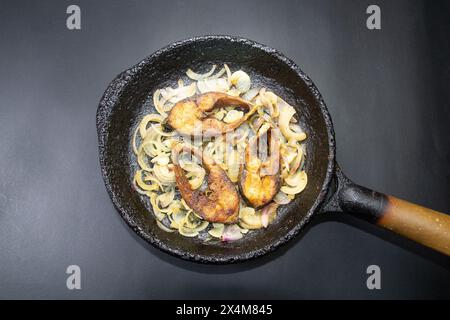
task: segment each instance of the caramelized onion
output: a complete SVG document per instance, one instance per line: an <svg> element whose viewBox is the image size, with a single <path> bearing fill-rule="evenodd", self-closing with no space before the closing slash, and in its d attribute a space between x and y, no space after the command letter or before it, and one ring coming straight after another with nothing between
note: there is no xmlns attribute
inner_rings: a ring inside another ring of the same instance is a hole
<svg viewBox="0 0 450 320"><path fill-rule="evenodd" d="M203 74L200 74L195 72L191 69L188 69L186 73L186 74L190 79L195 80L197 81L202 80L207 78L213 74L217 66L214 64L211 69L207 72Z"/></svg>

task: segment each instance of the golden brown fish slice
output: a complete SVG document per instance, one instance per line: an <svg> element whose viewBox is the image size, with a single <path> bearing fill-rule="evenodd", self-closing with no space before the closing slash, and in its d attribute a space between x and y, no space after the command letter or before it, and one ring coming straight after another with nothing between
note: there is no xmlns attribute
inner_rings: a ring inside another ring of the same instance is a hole
<svg viewBox="0 0 450 320"><path fill-rule="evenodd" d="M193 147L176 144L172 150L172 160L174 164L174 168L176 183L180 191L182 197L189 207L191 208L204 219L209 222L226 223L233 223L237 221L240 201L238 192L224 170L220 166L216 164L214 160ZM208 177L208 187L206 191L197 190L193 190L180 165L178 159L181 152L187 152L191 153L196 157L203 160L202 161Z"/></svg>
<svg viewBox="0 0 450 320"><path fill-rule="evenodd" d="M252 115L256 111L256 107L251 103L240 98L231 96L227 94L219 92L208 92L178 102L171 110L165 123L182 134L198 136L201 135L215 135L225 133L233 130L238 127ZM230 106L246 110L247 111L243 117L231 123L226 123L215 118L210 114L216 109L228 106Z"/></svg>
<svg viewBox="0 0 450 320"><path fill-rule="evenodd" d="M259 135L255 136L250 139L245 152L245 162L240 174L239 185L242 194L247 202L254 208L259 208L269 203L279 191L281 185L280 168L280 146L276 130L272 129L269 136L270 146L269 153L269 157L267 161L263 162L258 158L258 143Z"/></svg>

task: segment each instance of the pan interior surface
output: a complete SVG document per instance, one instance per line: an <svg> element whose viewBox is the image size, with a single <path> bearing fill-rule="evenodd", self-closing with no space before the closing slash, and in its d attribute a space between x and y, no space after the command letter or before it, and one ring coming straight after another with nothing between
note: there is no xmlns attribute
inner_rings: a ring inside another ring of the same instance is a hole
<svg viewBox="0 0 450 320"><path fill-rule="evenodd" d="M222 36L210 36L190 39L173 44L155 53L133 67L119 75L110 85L102 98L97 114L97 123L99 138L101 168L107 189L115 205L126 222L143 238L164 251L182 258L200 262L227 263L251 259L271 251L296 235L301 228L318 209L325 196L334 168L334 137L330 118L320 95L311 81L289 60L274 50L248 40ZM308 186L290 204L279 207L277 219L265 229L253 231L240 240L226 243L218 241L205 242L196 238L187 238L176 233L167 233L157 226L148 200L133 190L132 183L133 176L137 168L136 158L132 151L131 142L134 131L143 115L155 112L152 102L152 95L156 89L175 85L178 79L187 79L184 72L189 68L203 72L214 63L220 66L227 62L232 71L242 69L250 75L253 87L266 87L296 108L301 127L307 133L306 148L306 170L308 177Z"/></svg>

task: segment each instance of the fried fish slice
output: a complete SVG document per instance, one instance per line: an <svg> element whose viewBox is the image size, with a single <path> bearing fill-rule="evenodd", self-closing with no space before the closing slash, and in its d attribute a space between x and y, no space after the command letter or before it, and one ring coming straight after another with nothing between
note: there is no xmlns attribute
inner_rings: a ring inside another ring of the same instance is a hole
<svg viewBox="0 0 450 320"><path fill-rule="evenodd" d="M256 106L249 102L237 97L231 96L227 94L219 92L208 92L178 102L171 110L168 116L166 124L180 133L186 135L196 136L203 135L215 135L225 133L233 130L238 127L252 115L256 110ZM211 113L216 109L229 106L244 110L246 112L243 117L231 123L226 123L215 118Z"/></svg>
<svg viewBox="0 0 450 320"><path fill-rule="evenodd" d="M193 147L180 144L176 144L172 149L172 160L174 164L174 168L176 183L180 191L182 197L189 207L193 209L200 216L207 221L217 223L233 223L237 221L240 201L239 195L236 189L224 170L210 157ZM206 190L193 190L179 163L179 155L183 152L188 152L201 159L207 174L207 178L208 186Z"/></svg>
<svg viewBox="0 0 450 320"><path fill-rule="evenodd" d="M280 145L276 128L269 131L259 134L251 138L246 148L244 165L239 178L239 186L241 193L247 202L254 208L259 208L269 203L279 191L281 185L280 168ZM258 144L259 140L263 134L268 134L270 148L269 149L269 154L265 162L258 158Z"/></svg>

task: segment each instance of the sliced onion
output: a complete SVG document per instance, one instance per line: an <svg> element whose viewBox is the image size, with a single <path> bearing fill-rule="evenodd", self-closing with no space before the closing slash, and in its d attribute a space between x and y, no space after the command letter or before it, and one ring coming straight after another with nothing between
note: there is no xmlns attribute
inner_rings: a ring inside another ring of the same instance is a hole
<svg viewBox="0 0 450 320"><path fill-rule="evenodd" d="M232 85L234 85L239 92L243 93L247 92L250 88L251 84L251 80L248 74L242 70L238 70L232 74L230 80Z"/></svg>
<svg viewBox="0 0 450 320"><path fill-rule="evenodd" d="M147 155L144 149L144 148L146 145L147 144L142 144L139 149L138 151L137 160L138 163L141 168L142 169L148 171L152 171L152 170L149 166L146 161L147 157Z"/></svg>
<svg viewBox="0 0 450 320"><path fill-rule="evenodd" d="M271 202L271 203L265 206L261 211L261 221L264 228L266 228L269 224L272 220L273 221L276 215L276 212L279 205L276 203L275 202Z"/></svg>
<svg viewBox="0 0 450 320"><path fill-rule="evenodd" d="M280 114L279 119L279 127L283 135L287 140L294 139L297 141L301 141L306 138L306 134L292 131L289 125L291 119L296 112L294 108L281 99L279 99L278 104Z"/></svg>
<svg viewBox="0 0 450 320"><path fill-rule="evenodd" d="M259 212L255 212L255 209L250 207L242 207L240 211L240 218L245 225L245 228L250 229L259 229L263 227L261 219L261 215Z"/></svg>
<svg viewBox="0 0 450 320"><path fill-rule="evenodd" d="M239 220L239 225L241 229L248 230L253 229L255 229L251 227L241 220L240 222Z"/></svg>
<svg viewBox="0 0 450 320"><path fill-rule="evenodd" d="M151 128L156 134L162 137L171 137L175 135L176 133L175 131L167 132L162 131L161 123L156 125L152 125Z"/></svg>
<svg viewBox="0 0 450 320"><path fill-rule="evenodd" d="M231 123L235 122L239 120L244 116L244 112L233 109L234 110L230 110L223 119L224 122L227 123Z"/></svg>
<svg viewBox="0 0 450 320"><path fill-rule="evenodd" d="M194 81L193 83L187 86L179 87L175 89L171 88L166 88L167 96L169 102L173 104L174 104L182 100L192 96L196 93L196 85Z"/></svg>
<svg viewBox="0 0 450 320"><path fill-rule="evenodd" d="M257 116L257 117L252 123L252 127L254 132L257 133L263 124L265 123L265 119L263 117Z"/></svg>
<svg viewBox="0 0 450 320"><path fill-rule="evenodd" d="M142 170L139 170L135 173L134 180L139 188L146 191L153 191L158 190L159 187L158 184L146 184L142 179Z"/></svg>
<svg viewBox="0 0 450 320"><path fill-rule="evenodd" d="M225 225L224 224L214 223L212 229L207 232L212 236L216 238L221 238L223 234L225 227Z"/></svg>
<svg viewBox="0 0 450 320"><path fill-rule="evenodd" d="M139 131L139 126L135 131L133 135L132 144L132 148L135 155L139 154L138 153L138 149L136 144L136 140L137 134Z"/></svg>
<svg viewBox="0 0 450 320"><path fill-rule="evenodd" d="M208 227L209 223L208 221L201 221L198 225L193 228L188 228L191 229L192 231L196 231L198 232L202 231Z"/></svg>
<svg viewBox="0 0 450 320"><path fill-rule="evenodd" d="M174 188L171 188L171 190L169 192L163 193L157 196L156 201L160 204L162 208L168 207L174 199L175 195L175 191Z"/></svg>
<svg viewBox="0 0 450 320"><path fill-rule="evenodd" d="M175 231L175 230L168 228L159 221L157 219L156 222L159 228L166 232L167 232L171 233Z"/></svg>
<svg viewBox="0 0 450 320"><path fill-rule="evenodd" d="M180 200L174 200L170 205L169 207L171 208L171 212L172 214L176 214L182 211L181 207L182 205Z"/></svg>
<svg viewBox="0 0 450 320"><path fill-rule="evenodd" d="M162 116L165 118L169 115L164 111L164 105L165 101L164 99L160 99L161 94L161 90L159 89L155 91L153 95L153 103L155 108L158 112Z"/></svg>
<svg viewBox="0 0 450 320"><path fill-rule="evenodd" d="M144 171L144 179L142 179L146 182L150 181L156 183L154 184L158 185L161 190L163 190L163 186L160 184L159 180L154 177L151 173L147 172Z"/></svg>
<svg viewBox="0 0 450 320"><path fill-rule="evenodd" d="M275 195L274 200L277 204L282 205L288 204L291 200L284 192L280 191Z"/></svg>
<svg viewBox="0 0 450 320"><path fill-rule="evenodd" d="M207 78L210 79L216 79L222 77L222 76L226 71L226 70L224 67L215 74Z"/></svg>
<svg viewBox="0 0 450 320"><path fill-rule="evenodd" d="M165 140L161 143L161 147L164 152L170 152L174 143L175 142L179 141L173 138L170 138Z"/></svg>
<svg viewBox="0 0 450 320"><path fill-rule="evenodd" d="M303 132L300 126L297 124L292 123L292 119L296 119L292 117L291 119L291 123L289 125L291 129L292 130L297 133L303 133Z"/></svg>
<svg viewBox="0 0 450 320"><path fill-rule="evenodd" d="M170 160L169 155L164 153L162 153L151 159L152 164L153 163L157 163L162 166L165 166L169 164Z"/></svg>
<svg viewBox="0 0 450 320"><path fill-rule="evenodd" d="M167 114L168 111L169 113L172 108L173 108L174 104L172 103L166 103L168 104L164 104L163 109Z"/></svg>
<svg viewBox="0 0 450 320"><path fill-rule="evenodd" d="M191 172L192 171L199 171L204 170L199 164L195 162L190 160L180 159L179 162L180 167L184 170L187 171Z"/></svg>
<svg viewBox="0 0 450 320"><path fill-rule="evenodd" d="M139 128L139 132L142 139L146 139L145 138L147 134L147 125L151 122L157 122L161 123L164 119L163 116L162 116L158 114L149 114L145 116L144 116L140 123Z"/></svg>
<svg viewBox="0 0 450 320"><path fill-rule="evenodd" d="M195 237L199 235L199 232L192 229L188 228L184 226L180 226L178 230L180 234L186 237Z"/></svg>
<svg viewBox="0 0 450 320"><path fill-rule="evenodd" d="M243 236L240 230L239 226L235 225L230 225L226 226L222 235L222 241L228 242L229 241L234 241L242 238Z"/></svg>
<svg viewBox="0 0 450 320"><path fill-rule="evenodd" d="M194 162L190 161L184 161L180 160L180 166L183 170L187 171L186 177L189 178L189 182L191 186L194 190L199 188L203 183L206 173L205 169L198 164Z"/></svg>
<svg viewBox="0 0 450 320"><path fill-rule="evenodd" d="M255 88L248 90L242 97L242 99L249 101L251 101L258 95L259 89Z"/></svg>
<svg viewBox="0 0 450 320"><path fill-rule="evenodd" d="M289 179L289 177L284 180L286 181L287 179L290 183L288 184L291 186L282 186L280 190L288 195L294 195L299 193L304 190L307 184L307 175L305 171L301 171L297 174L296 174Z"/></svg>
<svg viewBox="0 0 450 320"><path fill-rule="evenodd" d="M227 75L227 80L228 86L231 86L231 76L232 74L230 69L227 64L224 64L224 67L226 71Z"/></svg>
<svg viewBox="0 0 450 320"><path fill-rule="evenodd" d="M218 79L204 80L202 80L197 82L197 86L200 93L213 92L226 92L229 90L229 86L226 80L221 78Z"/></svg>
<svg viewBox="0 0 450 320"><path fill-rule="evenodd" d="M247 123L243 123L235 132L236 132L236 136L237 140L236 139L236 144L238 144L242 142L245 143L245 141L249 135L250 133L250 127Z"/></svg>
<svg viewBox="0 0 450 320"><path fill-rule="evenodd" d="M153 192L150 195L150 201L152 205L153 211L154 214L157 219L157 220L162 221L166 216L166 214L162 212L158 205L156 200L157 196L157 194Z"/></svg>
<svg viewBox="0 0 450 320"><path fill-rule="evenodd" d="M297 143L297 151L295 159L293 160L292 165L289 171L289 174L293 174L297 171L301 164L303 159L303 149Z"/></svg>
<svg viewBox="0 0 450 320"><path fill-rule="evenodd" d="M171 222L171 227L178 229L180 226L184 224L187 216L188 212L184 211L178 211L180 212L173 213L170 218Z"/></svg>
<svg viewBox="0 0 450 320"><path fill-rule="evenodd" d="M204 170L202 171L192 171L188 173L186 175L189 180L189 183L192 189L195 190L199 188L200 188L204 181L205 176L205 172Z"/></svg>
<svg viewBox="0 0 450 320"><path fill-rule="evenodd" d="M163 152L162 139L162 138L154 129L154 127L150 127L147 131L145 138L142 142L142 143L138 150L138 154L142 149L148 156L153 157L157 156L160 152Z"/></svg>
<svg viewBox="0 0 450 320"><path fill-rule="evenodd" d="M243 234L247 234L249 231L249 229L241 227L242 226L239 226L240 228L241 233Z"/></svg>
<svg viewBox="0 0 450 320"><path fill-rule="evenodd" d="M289 164L290 163L294 161L298 154L297 150L292 150L292 149L288 147L286 150L286 155L285 153L286 159L287 160Z"/></svg>
<svg viewBox="0 0 450 320"><path fill-rule="evenodd" d="M184 208L189 211L193 211L192 210L187 204L183 198L181 199L181 203L182 203Z"/></svg>
<svg viewBox="0 0 450 320"><path fill-rule="evenodd" d="M136 191L137 192L142 195L150 196L151 193L152 192L143 190L139 187L138 186L135 179L133 179L133 184L132 184L134 188Z"/></svg>
<svg viewBox="0 0 450 320"><path fill-rule="evenodd" d="M158 165L160 164L155 164L153 168L153 171L156 177L161 183L161 184L166 186L175 183L175 174L173 170L172 171L170 165L164 166Z"/></svg>
<svg viewBox="0 0 450 320"><path fill-rule="evenodd" d="M281 145L280 151L282 158L283 156L283 161L285 161L288 166L296 157L297 155L297 150L292 150L292 147L290 147L286 145Z"/></svg>
<svg viewBox="0 0 450 320"><path fill-rule="evenodd" d="M226 93L231 96L235 97L239 97L241 93L238 89L234 88L231 89L226 92Z"/></svg>
<svg viewBox="0 0 450 320"><path fill-rule="evenodd" d="M279 115L279 109L277 104L278 98L273 92L267 91L264 88L260 90L259 95L259 103L265 107L268 108L270 116L273 118L277 118Z"/></svg>
<svg viewBox="0 0 450 320"><path fill-rule="evenodd" d="M273 93L274 92L269 91L265 91L263 97L262 95L263 101L264 101L266 105L272 105L277 104L278 100L278 96Z"/></svg>
<svg viewBox="0 0 450 320"><path fill-rule="evenodd" d="M227 160L227 165L228 169L227 172L230 179L233 183L237 183L239 174L240 170L240 167L239 154L237 151L233 150L228 153Z"/></svg>
<svg viewBox="0 0 450 320"><path fill-rule="evenodd" d="M222 120L226 114L226 111L224 109L220 109L219 111L214 114L214 117L218 120Z"/></svg>
<svg viewBox="0 0 450 320"><path fill-rule="evenodd" d="M305 174L307 174L303 171L299 171L294 174L290 175L284 179L284 182L288 185L292 187L294 187L298 185L302 181L300 180L305 179Z"/></svg>
<svg viewBox="0 0 450 320"><path fill-rule="evenodd" d="M190 69L187 70L186 75L191 79L197 81L205 79L211 76L214 72L217 66L214 64L211 69L207 72L203 74L197 73Z"/></svg>

